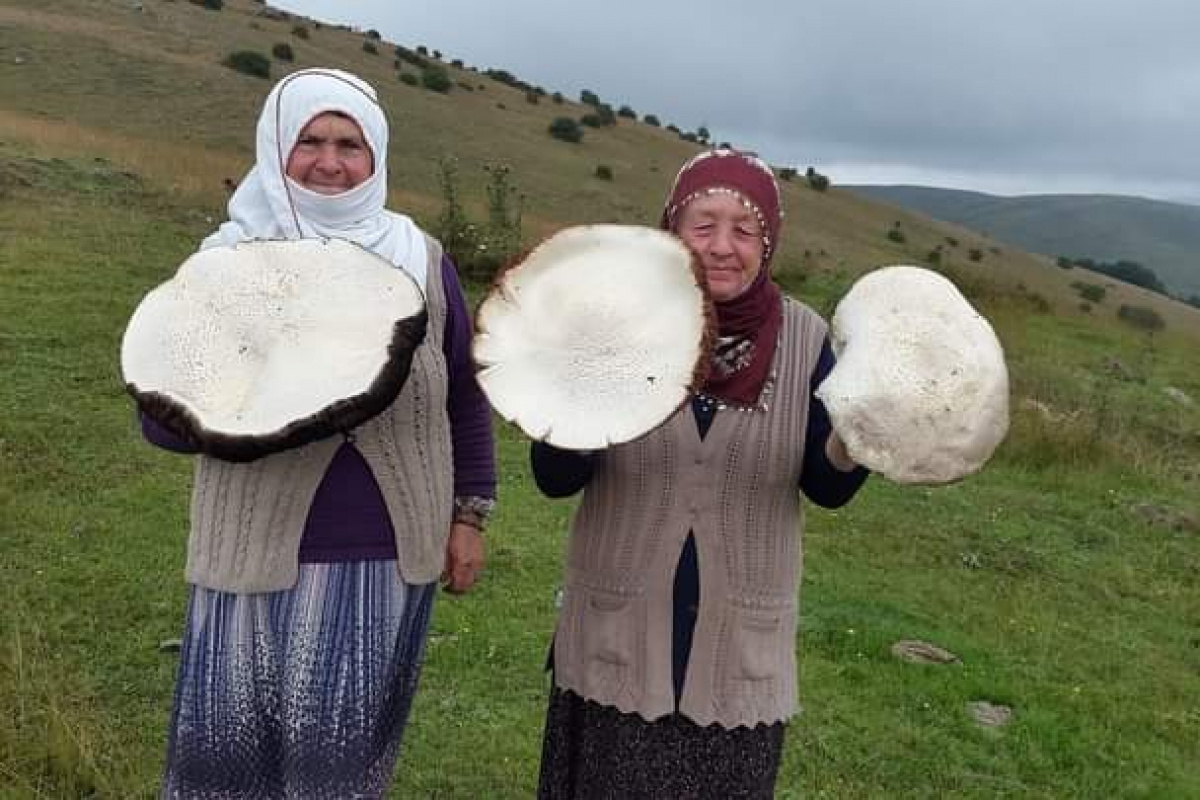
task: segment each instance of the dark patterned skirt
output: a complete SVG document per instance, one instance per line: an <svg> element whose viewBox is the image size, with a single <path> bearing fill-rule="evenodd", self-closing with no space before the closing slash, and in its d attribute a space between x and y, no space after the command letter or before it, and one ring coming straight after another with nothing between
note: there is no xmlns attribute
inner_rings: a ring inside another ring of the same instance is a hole
<svg viewBox="0 0 1200 800"><path fill-rule="evenodd" d="M676 714L649 723L636 714L623 714L614 708L587 701L572 692L553 687L546 720L538 797L544 800L770 800L774 793L786 728L785 723L728 729L715 725L704 727Z"/></svg>
<svg viewBox="0 0 1200 800"><path fill-rule="evenodd" d="M415 586L402 582L394 560L301 565L297 586L287 591L239 595L192 586L171 724L163 798L223 799L330 798L374 798L382 796L390 784L404 726L419 675L435 584Z"/></svg>

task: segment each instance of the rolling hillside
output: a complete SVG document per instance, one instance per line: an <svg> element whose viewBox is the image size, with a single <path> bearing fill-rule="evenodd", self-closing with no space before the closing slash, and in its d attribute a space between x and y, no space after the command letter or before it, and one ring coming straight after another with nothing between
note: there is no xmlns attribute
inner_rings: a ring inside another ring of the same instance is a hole
<svg viewBox="0 0 1200 800"><path fill-rule="evenodd" d="M0 798L155 798L161 773L186 588L183 577L192 461L144 443L117 364L122 331L144 293L170 275L224 216L227 188L249 166L257 108L272 83L222 66L230 52L291 46L295 61L271 60L272 79L303 66L340 66L362 74L378 86L392 124L390 204L436 230L445 201L439 160L454 158L468 216L486 219L488 166L504 164L523 198L524 247L563 225L596 221L653 222L677 166L696 149L665 129L625 119L569 145L547 135L550 120L591 110L575 102L536 97L441 57L453 84L445 95L410 84L416 68L395 62L395 44L280 12L254 0L226 0L219 12L185 0L5 0L0 6ZM814 192L795 179L784 184L786 228L776 274L785 289L827 314L857 274L888 263L923 263L951 277L994 327L1005 349L1011 388L1011 427L1004 443L983 471L951 486L899 486L873 477L852 504L832 512L807 504L798 660L805 713L788 728L778 798L1015 798L1200 797L1200 584L1200 310L1016 248L980 233L844 189ZM424 669L391 799L512 800L534 796L547 685L544 669L573 500L548 500L531 484L527 438L512 425L496 424L500 507L487 533L488 563L480 585L464 598L438 595ZM895 657L894 644L917 638L956 654L954 664L916 664ZM970 714L982 702L1012 710L1007 725L987 728ZM476 300L487 285L476 279L466 287Z"/></svg>
<svg viewBox="0 0 1200 800"><path fill-rule="evenodd" d="M1005 197L975 192L914 186L861 186L844 187L853 192L991 235L998 240L1051 257L1089 258L1103 262L1132 259L1153 270L1172 292L1183 297L1200 296L1200 207L1134 197L1101 195L1037 195Z"/></svg>

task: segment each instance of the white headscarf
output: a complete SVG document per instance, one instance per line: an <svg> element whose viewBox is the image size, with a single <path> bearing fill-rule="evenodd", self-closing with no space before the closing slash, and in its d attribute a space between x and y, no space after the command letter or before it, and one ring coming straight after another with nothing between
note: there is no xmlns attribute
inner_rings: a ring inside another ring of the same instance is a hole
<svg viewBox="0 0 1200 800"><path fill-rule="evenodd" d="M255 239L340 238L355 242L404 269L424 288L426 280L428 254L424 234L409 217L386 210L387 182L386 166L388 123L372 86L348 72L324 68L300 70L280 80L268 95L257 126L256 163L240 184L228 203L229 220L202 242L201 249ZM287 161L302 129L317 115L334 110L356 120L373 155L374 172L365 182L346 192L328 197L306 189L285 175Z"/></svg>

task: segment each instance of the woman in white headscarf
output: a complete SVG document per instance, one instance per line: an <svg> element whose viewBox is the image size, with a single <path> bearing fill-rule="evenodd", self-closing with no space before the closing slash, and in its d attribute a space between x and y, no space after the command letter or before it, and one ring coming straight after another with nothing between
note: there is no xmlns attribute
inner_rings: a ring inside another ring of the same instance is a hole
<svg viewBox="0 0 1200 800"><path fill-rule="evenodd" d="M333 69L308 69L286 76L269 93L257 126L257 161L229 201L229 218L201 247L229 246L246 240L334 237L355 241L409 273L425 291L429 327L399 398L385 411L349 433L241 464L197 454L187 566L190 596L171 726L163 797L175 798L380 797L389 786L423 655L430 610L439 578L447 592L462 593L476 581L483 564L482 530L495 498L495 473L490 411L474 380L469 354L470 319L452 262L410 219L385 209L388 127L373 88L353 75ZM145 416L142 430L151 442L182 453L196 450Z"/></svg>

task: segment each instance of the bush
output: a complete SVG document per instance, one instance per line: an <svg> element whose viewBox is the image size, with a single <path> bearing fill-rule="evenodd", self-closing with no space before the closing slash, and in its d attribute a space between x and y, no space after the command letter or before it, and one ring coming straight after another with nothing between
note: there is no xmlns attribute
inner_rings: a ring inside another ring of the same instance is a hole
<svg viewBox="0 0 1200 800"><path fill-rule="evenodd" d="M456 68L460 69L464 69L464 60L456 58L451 61L451 65Z"/></svg>
<svg viewBox="0 0 1200 800"><path fill-rule="evenodd" d="M926 262L935 267L941 265L942 252L940 248L936 248L928 252L926 256Z"/></svg>
<svg viewBox="0 0 1200 800"><path fill-rule="evenodd" d="M637 120L637 115L631 107L627 105L622 105L617 112L617 116Z"/></svg>
<svg viewBox="0 0 1200 800"><path fill-rule="evenodd" d="M959 241L955 237L951 236L947 236L944 240L949 246L954 247L959 247Z"/></svg>
<svg viewBox="0 0 1200 800"><path fill-rule="evenodd" d="M294 60L294 54L290 45L286 43L278 43L273 46L272 53L274 57L282 61L286 61L290 62Z"/></svg>
<svg viewBox="0 0 1200 800"><path fill-rule="evenodd" d="M564 102L564 98L561 92L555 91L552 96L552 102L555 104L561 104Z"/></svg>
<svg viewBox="0 0 1200 800"><path fill-rule="evenodd" d="M899 221L896 221L886 235L889 240L896 243L902 244L906 242L906 237L900 226Z"/></svg>
<svg viewBox="0 0 1200 800"><path fill-rule="evenodd" d="M489 165L484 168L489 177L486 189L488 200L488 218L486 223L478 225L469 221L458 197L458 184L457 161L444 158L439 162L443 195L443 208L435 225L435 233L445 248L467 277L474 280L485 281L494 277L495 272L519 252L521 245L521 220L523 199L510 181L511 169L503 165Z"/></svg>
<svg viewBox="0 0 1200 800"><path fill-rule="evenodd" d="M660 127L661 123L659 119L656 115L652 114L647 114L643 117L643 121L648 125L655 127Z"/></svg>
<svg viewBox="0 0 1200 800"><path fill-rule="evenodd" d="M229 54L222 62L223 65L243 74L261 78L270 78L271 60L259 52L243 50Z"/></svg>
<svg viewBox="0 0 1200 800"><path fill-rule="evenodd" d="M613 180L613 173L611 168L607 165L598 165L595 170L595 177L599 179L609 181Z"/></svg>
<svg viewBox="0 0 1200 800"><path fill-rule="evenodd" d="M669 124L666 126L666 130L679 135L681 132L677 126L673 124Z"/></svg>
<svg viewBox="0 0 1200 800"><path fill-rule="evenodd" d="M603 123L599 115L594 113L586 114L580 118L580 124L594 128L599 128L603 126Z"/></svg>
<svg viewBox="0 0 1200 800"><path fill-rule="evenodd" d="M533 105L537 105L539 102L539 97L536 92L530 90L525 93L525 98L526 102Z"/></svg>
<svg viewBox="0 0 1200 800"><path fill-rule="evenodd" d="M434 64L430 64L423 69L421 75L421 82L424 87L429 90L444 94L449 92L453 84L451 79L445 68Z"/></svg>
<svg viewBox="0 0 1200 800"><path fill-rule="evenodd" d="M973 262L978 262L982 261L983 257L983 253L981 249L977 248L969 248L968 255L969 259Z"/></svg>
<svg viewBox="0 0 1200 800"><path fill-rule="evenodd" d="M1071 285L1083 299L1094 304L1098 304L1102 302L1106 294L1106 289L1101 285L1075 281Z"/></svg>
<svg viewBox="0 0 1200 800"><path fill-rule="evenodd" d="M1165 327L1165 321L1157 312L1149 308L1140 306L1122 305L1118 311L1118 317L1122 320L1136 328L1150 332L1161 330Z"/></svg>
<svg viewBox="0 0 1200 800"><path fill-rule="evenodd" d="M420 80L412 73L404 73L399 75L399 80L403 83L410 86L417 86L420 84Z"/></svg>
<svg viewBox="0 0 1200 800"><path fill-rule="evenodd" d="M418 45L416 49L417 54L421 56L428 57L429 55L429 51L427 47L423 45Z"/></svg>
<svg viewBox="0 0 1200 800"><path fill-rule="evenodd" d="M1063 269L1073 269L1075 265L1072 260L1065 256L1058 256L1056 260L1057 266Z"/></svg>
<svg viewBox="0 0 1200 800"><path fill-rule="evenodd" d="M599 105L600 103L599 97L594 92L585 89L581 91L580 97L580 101L584 104L595 106Z"/></svg>
<svg viewBox="0 0 1200 800"><path fill-rule="evenodd" d="M806 181L809 188L818 191L824 191L828 189L830 182L828 177L818 172L810 165L806 171Z"/></svg>
<svg viewBox="0 0 1200 800"><path fill-rule="evenodd" d="M573 143L579 143L583 137L583 131L578 122L570 117L558 117L553 120L548 129L551 136L562 141Z"/></svg>
<svg viewBox="0 0 1200 800"><path fill-rule="evenodd" d="M378 30L373 29L369 29L365 34L367 38L373 40L377 41L381 40L381 36Z"/></svg>
<svg viewBox="0 0 1200 800"><path fill-rule="evenodd" d="M784 167L779 170L779 178L785 182L789 182L795 178L798 173L797 169L790 167Z"/></svg>
<svg viewBox="0 0 1200 800"><path fill-rule="evenodd" d="M363 52L373 55L378 55L378 48L375 42L369 39L365 39L362 44L362 48Z"/></svg>
<svg viewBox="0 0 1200 800"><path fill-rule="evenodd" d="M208 10L217 11L221 11L223 7L223 0L189 0L194 5L199 6Z"/></svg>
<svg viewBox="0 0 1200 800"><path fill-rule="evenodd" d="M303 25L297 25L292 28L292 35L298 38L306 40L310 38L309 29Z"/></svg>

